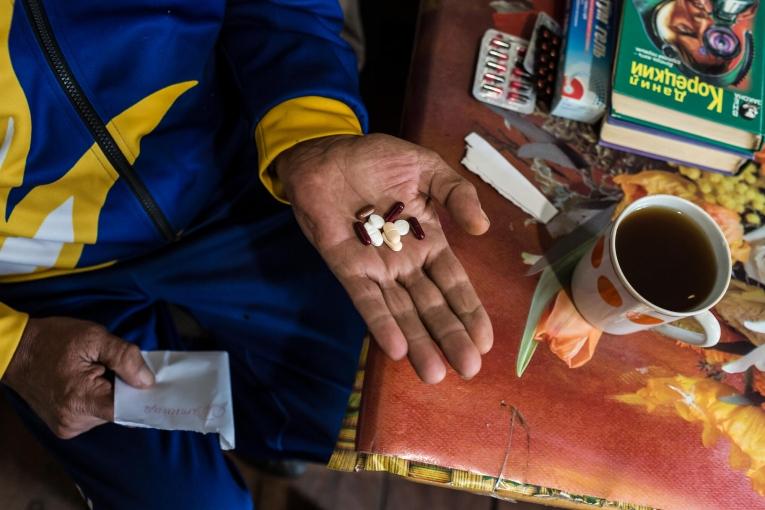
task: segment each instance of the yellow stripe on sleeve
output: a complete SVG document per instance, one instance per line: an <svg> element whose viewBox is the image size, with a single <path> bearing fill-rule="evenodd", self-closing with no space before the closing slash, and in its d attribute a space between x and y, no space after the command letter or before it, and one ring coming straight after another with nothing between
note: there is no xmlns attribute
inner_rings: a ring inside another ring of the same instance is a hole
<svg viewBox="0 0 765 510"><path fill-rule="evenodd" d="M11 361L20 341L29 318L27 314L16 311L0 302L0 377L1 379Z"/></svg>
<svg viewBox="0 0 765 510"><path fill-rule="evenodd" d="M344 134L355 135L363 134L359 121L352 109L344 103L333 99L315 96L306 96L285 101L271 109L259 122L255 131L255 140L258 147L260 180L277 200L287 203L282 184L269 170L269 166L278 155L300 142L321 137Z"/></svg>

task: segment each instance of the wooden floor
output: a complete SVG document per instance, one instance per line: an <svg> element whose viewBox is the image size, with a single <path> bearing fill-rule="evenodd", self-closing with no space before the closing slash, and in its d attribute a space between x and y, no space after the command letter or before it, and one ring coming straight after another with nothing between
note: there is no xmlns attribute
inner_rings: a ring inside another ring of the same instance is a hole
<svg viewBox="0 0 765 510"><path fill-rule="evenodd" d="M252 493L258 510L418 510L534 510L542 507L520 503L515 504L477 495L414 483L395 476L382 473L343 473L332 471L317 465L311 465L305 475L295 480L285 480L264 475L250 468L243 468L242 473ZM71 481L58 465L31 437L8 408L4 400L0 396L0 510L87 510Z"/></svg>

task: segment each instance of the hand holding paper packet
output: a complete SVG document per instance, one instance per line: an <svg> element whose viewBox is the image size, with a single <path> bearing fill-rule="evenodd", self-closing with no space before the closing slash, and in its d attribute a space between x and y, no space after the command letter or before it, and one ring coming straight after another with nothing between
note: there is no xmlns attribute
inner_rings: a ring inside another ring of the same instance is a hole
<svg viewBox="0 0 765 510"><path fill-rule="evenodd" d="M144 351L142 354L148 366L155 374L156 383L148 389L133 388L117 378L115 382L114 405L114 422L126 426L167 430L181 430L220 434L220 445L223 450L233 449L235 445L235 434L228 353L223 351L193 352L171 351Z"/></svg>

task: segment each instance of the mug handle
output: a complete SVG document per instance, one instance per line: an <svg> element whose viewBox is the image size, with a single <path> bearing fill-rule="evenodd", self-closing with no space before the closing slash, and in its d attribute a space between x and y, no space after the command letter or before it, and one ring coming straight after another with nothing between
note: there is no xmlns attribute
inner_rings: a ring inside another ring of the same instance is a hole
<svg viewBox="0 0 765 510"><path fill-rule="evenodd" d="M654 329L665 335L688 344L704 348L714 346L719 342L721 334L721 329L718 320L708 309L692 317L704 328L704 333L693 332L670 324L657 325Z"/></svg>

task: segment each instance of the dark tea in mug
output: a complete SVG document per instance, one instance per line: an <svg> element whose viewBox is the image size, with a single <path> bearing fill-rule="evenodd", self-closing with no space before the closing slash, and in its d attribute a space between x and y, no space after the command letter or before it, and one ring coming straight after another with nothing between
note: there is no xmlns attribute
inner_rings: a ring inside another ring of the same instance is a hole
<svg viewBox="0 0 765 510"><path fill-rule="evenodd" d="M686 312L694 310L706 301L715 287L717 265L713 246L700 226L684 213L667 207L653 206L637 210L622 221L615 236L615 247L618 263L626 279L636 292L647 301L666 310L677 312Z"/></svg>

